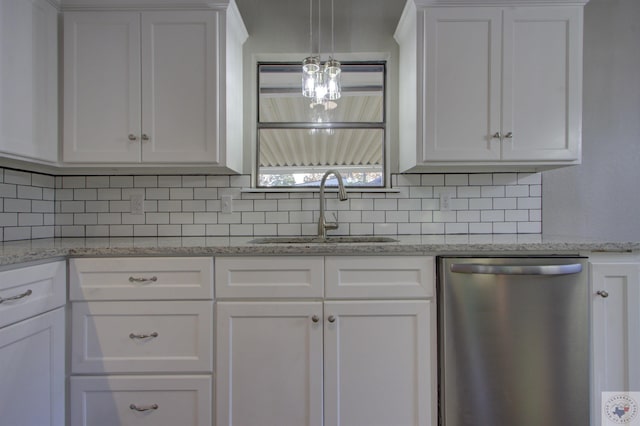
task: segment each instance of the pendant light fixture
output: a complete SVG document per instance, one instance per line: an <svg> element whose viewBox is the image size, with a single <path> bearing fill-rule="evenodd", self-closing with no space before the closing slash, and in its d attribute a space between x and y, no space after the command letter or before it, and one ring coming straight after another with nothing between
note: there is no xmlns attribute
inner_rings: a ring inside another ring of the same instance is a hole
<svg viewBox="0 0 640 426"><path fill-rule="evenodd" d="M331 0L331 55L323 65L321 61L321 0L317 0L318 2L317 55L314 55L313 44L313 0L310 0L309 17L310 56L304 59L302 63L302 92L303 96L311 99L313 104L321 104L327 106L329 101L333 101L339 99L341 95L341 83L340 79L341 69L341 63L333 58L334 52L334 0Z"/></svg>

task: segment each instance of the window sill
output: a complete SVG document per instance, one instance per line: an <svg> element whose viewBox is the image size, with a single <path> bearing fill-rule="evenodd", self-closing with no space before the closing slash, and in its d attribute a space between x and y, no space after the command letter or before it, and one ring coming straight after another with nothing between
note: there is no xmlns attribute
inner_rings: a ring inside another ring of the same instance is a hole
<svg viewBox="0 0 640 426"><path fill-rule="evenodd" d="M240 192L247 193L315 193L319 192L319 187L307 187L305 188L241 188ZM347 187L346 189L348 193L399 193L401 189L395 188L369 188ZM337 192L338 188L333 186L331 187L327 187L324 189L328 192Z"/></svg>

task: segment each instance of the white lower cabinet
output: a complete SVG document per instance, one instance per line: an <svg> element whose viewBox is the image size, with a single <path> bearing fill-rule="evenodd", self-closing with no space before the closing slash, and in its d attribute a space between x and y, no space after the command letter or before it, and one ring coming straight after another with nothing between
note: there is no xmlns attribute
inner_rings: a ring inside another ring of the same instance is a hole
<svg viewBox="0 0 640 426"><path fill-rule="evenodd" d="M345 301L325 302L324 343L324 413L326 426L389 426L432 425L433 405L436 395L432 372L436 362L435 353L431 352L432 330L435 325L435 310L430 300L410 301Z"/></svg>
<svg viewBox="0 0 640 426"><path fill-rule="evenodd" d="M281 426L286 425L309 426L322 426L322 403L323 341L322 302L217 302L216 381L216 410L217 426L229 425L244 426Z"/></svg>
<svg viewBox="0 0 640 426"><path fill-rule="evenodd" d="M352 267L387 271L381 278L360 282L360 292L349 289L347 298L361 296L359 300L300 299L290 301L285 292L279 294L284 300L249 300L241 287L235 295L232 286L216 281L216 287L223 284L228 299L216 303L216 426L280 426L285 425L308 426L421 426L436 425L436 366L435 305L423 295L434 293L433 257L407 257L404 263L400 257L353 257ZM252 285L268 287L280 264L283 271L291 271L290 258L260 258L259 264L269 263L272 274L264 276L264 283L257 282L257 276L252 275ZM325 257L325 287L338 288L338 283L329 283L329 277L340 277L336 269L349 269L349 258ZM395 268L413 279L399 279L397 292L404 295L409 282L419 281L418 285L409 285L420 295L413 300L395 295L393 283L388 279ZM225 274L226 260L220 257L216 262L216 274ZM377 300L365 300L371 288L378 288L372 293ZM247 271L255 268L250 259L245 259ZM382 281L386 287L386 296L378 289ZM416 269L421 262L428 266ZM408 274L408 270L420 272Z"/></svg>
<svg viewBox="0 0 640 426"><path fill-rule="evenodd" d="M70 293L72 297L70 405L70 426L212 426L213 312L213 267L211 258L177 258L128 258L119 263L118 259L70 259Z"/></svg>
<svg viewBox="0 0 640 426"><path fill-rule="evenodd" d="M53 311L28 319L7 327L0 329L0 423L4 426L63 426L65 422L65 319L64 308L59 308Z"/></svg>
<svg viewBox="0 0 640 426"><path fill-rule="evenodd" d="M63 426L65 422L65 312L63 307L66 297L66 285L65 262L61 261L41 265L31 266L0 272L0 426Z"/></svg>
<svg viewBox="0 0 640 426"><path fill-rule="evenodd" d="M211 376L105 376L93 377L72 377L70 386L71 412L71 425L102 426L211 426Z"/></svg>
<svg viewBox="0 0 640 426"><path fill-rule="evenodd" d="M590 270L592 297L592 426L600 426L602 417L602 392L640 392L640 367L637 362L640 356L640 256L636 254L624 255L590 255Z"/></svg>

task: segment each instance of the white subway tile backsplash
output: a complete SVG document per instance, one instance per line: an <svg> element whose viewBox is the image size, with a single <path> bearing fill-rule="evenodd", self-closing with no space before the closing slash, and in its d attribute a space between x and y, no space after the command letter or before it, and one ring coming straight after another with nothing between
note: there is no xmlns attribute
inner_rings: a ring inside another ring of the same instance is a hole
<svg viewBox="0 0 640 426"><path fill-rule="evenodd" d="M5 198L16 198L17 194L17 187L16 185L6 184L0 184L0 197Z"/></svg>
<svg viewBox="0 0 640 426"><path fill-rule="evenodd" d="M206 185L206 176L183 176L182 179L182 187L205 187Z"/></svg>
<svg viewBox="0 0 640 426"><path fill-rule="evenodd" d="M481 197L486 198L490 198L505 197L505 187L503 186L497 185L493 185L491 186L481 186Z"/></svg>
<svg viewBox="0 0 640 426"><path fill-rule="evenodd" d="M180 176L158 176L158 187L181 187L182 185L182 177Z"/></svg>
<svg viewBox="0 0 640 426"><path fill-rule="evenodd" d="M467 223L446 223L445 226L445 234L468 234L469 232L469 224Z"/></svg>
<svg viewBox="0 0 640 426"><path fill-rule="evenodd" d="M17 198L24 199L38 200L42 200L43 195L42 188L38 187L18 185L17 188Z"/></svg>
<svg viewBox="0 0 640 426"><path fill-rule="evenodd" d="M65 176L63 177L62 178L62 188L85 188L86 186L86 178L83 176Z"/></svg>
<svg viewBox="0 0 640 426"><path fill-rule="evenodd" d="M493 226L493 233L498 234L509 234L516 233L517 231L517 223L511 222L502 222L498 223L494 223Z"/></svg>
<svg viewBox="0 0 640 426"><path fill-rule="evenodd" d="M31 212L31 200L14 199L8 198L4 198L3 209L6 212Z"/></svg>
<svg viewBox="0 0 640 426"><path fill-rule="evenodd" d="M481 211L481 221L484 222L502 222L505 220L504 217L504 210L483 210L485 211Z"/></svg>
<svg viewBox="0 0 640 426"><path fill-rule="evenodd" d="M4 227L4 240L7 241L18 240L31 239L31 227Z"/></svg>
<svg viewBox="0 0 640 426"><path fill-rule="evenodd" d="M18 213L0 213L0 227L13 227L18 226Z"/></svg>
<svg viewBox="0 0 640 426"><path fill-rule="evenodd" d="M475 223L469 223L469 233L472 234L490 234L492 233L493 227L491 223L477 223L473 222Z"/></svg>
<svg viewBox="0 0 640 426"><path fill-rule="evenodd" d="M14 170L6 169L4 175L4 181L5 183L21 185L32 185L31 173Z"/></svg>
<svg viewBox="0 0 640 426"><path fill-rule="evenodd" d="M542 184L542 175L539 173L518 173L518 183L524 185L537 185Z"/></svg>
<svg viewBox="0 0 640 426"><path fill-rule="evenodd" d="M449 174L445 175L445 185L448 186L465 186L469 185L469 175L467 174Z"/></svg>
<svg viewBox="0 0 640 426"><path fill-rule="evenodd" d="M175 200L190 200L194 199L194 195L193 188L170 188L170 192L169 195L170 199Z"/></svg>
<svg viewBox="0 0 640 426"><path fill-rule="evenodd" d="M516 209L517 205L516 200L516 198L497 198L493 199L493 209L500 210Z"/></svg>
<svg viewBox="0 0 640 426"><path fill-rule="evenodd" d="M229 176L207 176L206 179L206 186L209 187L228 187L230 186L229 182ZM228 236L228 231L227 234Z"/></svg>
<svg viewBox="0 0 640 426"><path fill-rule="evenodd" d="M0 168L0 239L45 238L53 236L104 237L125 236L196 236L307 235L316 233L319 214L319 192L242 192L241 188L250 187L250 176L162 175L126 176L69 176L57 177ZM333 221L336 213L341 227L329 233L334 235L453 234L508 233L540 233L542 228L541 198L542 194L542 179L539 173L457 173L453 174L409 174L392 176L394 192L349 192L349 201L338 201L335 188L329 189L326 199L327 220ZM145 198L143 214L131 214L130 196L139 193ZM233 196L233 214L222 213L220 199L225 195ZM441 192L452 195L450 211L440 211L439 199Z"/></svg>
<svg viewBox="0 0 640 426"><path fill-rule="evenodd" d="M110 181L109 176L87 176L86 179L86 188L109 188L110 186Z"/></svg>
<svg viewBox="0 0 640 426"><path fill-rule="evenodd" d="M517 208L520 209L541 209L541 198L537 197L532 197L528 198L519 198L517 201Z"/></svg>
<svg viewBox="0 0 640 426"><path fill-rule="evenodd" d="M435 234L437 235L446 233L445 232L445 224L443 223L422 223L421 226L421 234L431 235Z"/></svg>
<svg viewBox="0 0 640 426"><path fill-rule="evenodd" d="M97 193L98 195L98 199L101 200L121 200L122 198L121 193L122 195L121 189L98 189Z"/></svg>
<svg viewBox="0 0 640 426"><path fill-rule="evenodd" d="M241 217L242 223L251 224L265 224L265 212L251 212L247 211L241 213ZM297 218L296 222L309 222L311 216L310 212L296 212L301 215L305 214L310 217L304 220L302 216Z"/></svg>
<svg viewBox="0 0 640 426"><path fill-rule="evenodd" d="M493 185L512 185L517 183L518 181L517 173L501 173L493 175Z"/></svg>
<svg viewBox="0 0 640 426"><path fill-rule="evenodd" d="M489 210L493 209L493 199L491 198L474 198L469 200L469 209L474 210Z"/></svg>
<svg viewBox="0 0 640 426"><path fill-rule="evenodd" d="M378 199L374 200L374 210L397 210L398 206L398 204L397 200L391 199Z"/></svg>
<svg viewBox="0 0 640 426"><path fill-rule="evenodd" d="M440 186L444 185L445 181L445 175L443 174L427 174L421 176L421 185L424 186Z"/></svg>
<svg viewBox="0 0 640 426"><path fill-rule="evenodd" d="M54 176L36 173L31 173L31 185L36 187L49 188L55 188L55 178Z"/></svg>
<svg viewBox="0 0 640 426"><path fill-rule="evenodd" d="M433 222L433 211L409 211L409 221L412 222L418 223L425 222Z"/></svg>
<svg viewBox="0 0 640 426"><path fill-rule="evenodd" d="M388 223L408 223L409 221L409 212L407 211L403 211L400 210L396 211L386 211L385 214L385 221Z"/></svg>

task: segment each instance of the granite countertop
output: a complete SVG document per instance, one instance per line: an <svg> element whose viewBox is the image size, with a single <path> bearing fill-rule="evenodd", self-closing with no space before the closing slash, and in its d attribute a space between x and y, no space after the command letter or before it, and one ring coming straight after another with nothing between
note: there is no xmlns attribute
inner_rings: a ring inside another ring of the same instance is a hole
<svg viewBox="0 0 640 426"><path fill-rule="evenodd" d="M623 252L640 251L640 242L626 242L599 240L574 237L533 234L506 235L495 234L491 235L441 235L393 236L398 242L382 243L255 244L250 241L255 237L156 237L88 238L64 238L29 240L0 243L0 266L75 256L202 256L233 255L360 255L409 254L418 255L469 254L520 254L524 255L545 254L576 254L588 252Z"/></svg>

